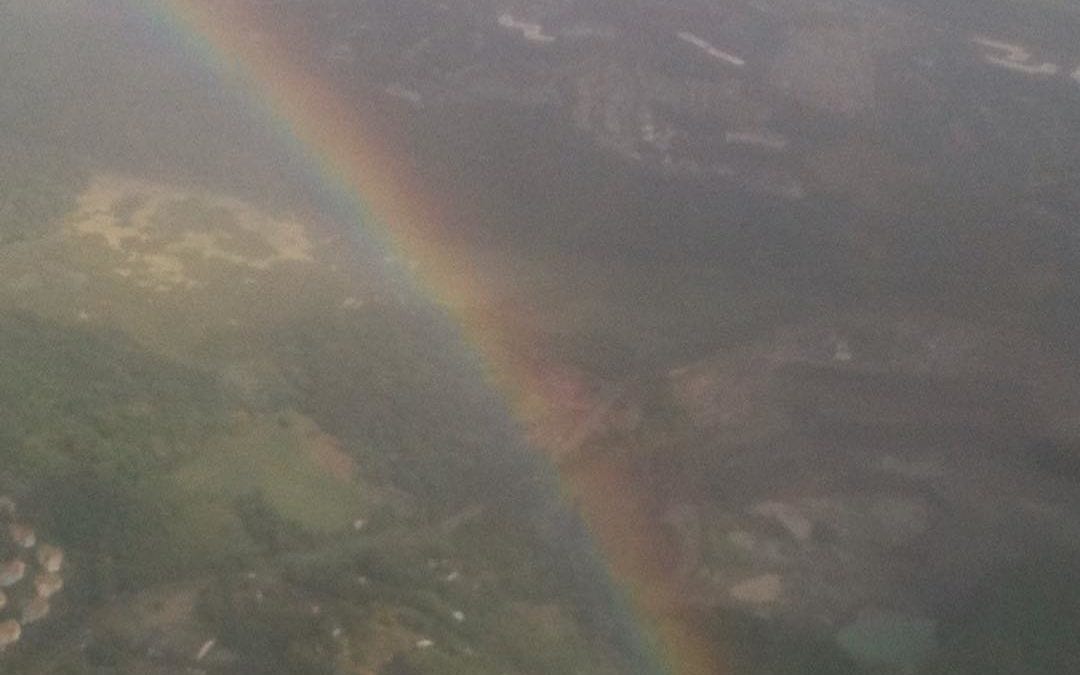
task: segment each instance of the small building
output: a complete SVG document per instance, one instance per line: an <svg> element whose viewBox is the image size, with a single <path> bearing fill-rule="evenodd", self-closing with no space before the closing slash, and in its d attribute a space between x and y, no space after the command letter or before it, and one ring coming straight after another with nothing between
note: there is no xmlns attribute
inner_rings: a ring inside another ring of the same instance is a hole
<svg viewBox="0 0 1080 675"><path fill-rule="evenodd" d="M48 544L41 544L36 551L36 556L39 564L45 571L53 573L58 573L63 565L64 555L63 550L55 546Z"/></svg>
<svg viewBox="0 0 1080 675"><path fill-rule="evenodd" d="M45 599L49 598L58 592L63 588L63 580L60 575L54 572L41 572L35 577L34 584L37 596Z"/></svg>
<svg viewBox="0 0 1080 675"><path fill-rule="evenodd" d="M20 623L12 619L0 622L0 650L5 649L19 640L22 632Z"/></svg>
<svg viewBox="0 0 1080 675"><path fill-rule="evenodd" d="M0 564L0 587L9 587L21 581L25 575L26 569L25 563L22 560L16 559Z"/></svg>
<svg viewBox="0 0 1080 675"><path fill-rule="evenodd" d="M28 525L17 523L11 523L8 528L11 539L16 545L25 548L32 548L36 543L36 536L34 530Z"/></svg>

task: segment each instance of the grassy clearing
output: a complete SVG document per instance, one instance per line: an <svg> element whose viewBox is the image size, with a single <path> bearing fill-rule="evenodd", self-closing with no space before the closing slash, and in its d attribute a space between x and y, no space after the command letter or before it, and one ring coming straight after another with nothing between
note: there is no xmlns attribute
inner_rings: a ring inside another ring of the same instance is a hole
<svg viewBox="0 0 1080 675"><path fill-rule="evenodd" d="M178 491L202 511L219 511L218 521L223 524L235 519L233 506L236 499L255 493L281 518L311 533L326 534L350 528L354 520L368 515L375 501L374 494L363 489L342 450L309 420L295 413L286 412L279 415L257 416L238 423L230 433L215 439L192 460L177 470L172 477Z"/></svg>
<svg viewBox="0 0 1080 675"><path fill-rule="evenodd" d="M343 451L311 422L298 414L285 412L277 415L245 416L233 421L228 431L211 438L175 470L147 476L138 482L130 503L141 509L140 520L157 524L153 533L142 529L128 540L129 565L138 580L149 582L207 570L247 567L252 560L284 548L304 547L339 533L351 533L354 520L369 517L379 502L376 492L362 483L357 470L351 467ZM339 453L327 461L328 453Z"/></svg>

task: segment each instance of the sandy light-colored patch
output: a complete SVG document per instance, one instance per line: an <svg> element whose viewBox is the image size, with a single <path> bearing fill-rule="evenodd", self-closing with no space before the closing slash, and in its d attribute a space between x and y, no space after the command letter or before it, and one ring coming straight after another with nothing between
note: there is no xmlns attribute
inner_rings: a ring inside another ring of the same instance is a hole
<svg viewBox="0 0 1080 675"><path fill-rule="evenodd" d="M93 177L76 199L75 206L46 237L0 248L0 311L26 311L52 320L120 331L153 351L175 358L199 358L206 340L221 340L224 334L249 338L270 325L280 325L302 315L306 320L340 311L345 297L358 307L367 302L381 282L378 269L368 265L329 223L271 213L238 198L105 172Z"/></svg>
<svg viewBox="0 0 1080 675"><path fill-rule="evenodd" d="M153 184L131 178L105 174L96 177L78 199L76 209L67 221L70 234L101 241L105 247L120 257L112 273L135 285L160 291L202 286L200 266L211 262L262 271L284 262L314 262L313 245L303 225L290 220L272 218L237 199Z"/></svg>

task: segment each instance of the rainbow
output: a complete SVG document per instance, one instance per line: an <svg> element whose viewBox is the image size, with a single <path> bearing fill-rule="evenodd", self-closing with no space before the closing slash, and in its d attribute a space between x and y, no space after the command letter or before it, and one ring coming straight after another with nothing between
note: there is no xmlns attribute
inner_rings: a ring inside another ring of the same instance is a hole
<svg viewBox="0 0 1080 675"><path fill-rule="evenodd" d="M132 10L160 26L219 77L244 89L256 118L273 127L288 150L307 163L321 188L346 204L354 224L404 262L417 288L452 316L463 337L482 362L486 376L525 429L545 418L552 404L535 367L510 347L518 342L513 329L493 311L480 276L463 253L468 250L444 224L446 209L413 175L384 120L343 97L306 67L293 46L298 38L258 14L257 3L249 0L126 0ZM664 538L627 471L610 462L597 461L583 470L560 473L561 490L576 501L594 542L595 555L622 606L612 610L624 613L641 656L634 672L711 675L725 671L714 646L704 636L697 622L681 614L659 562L663 558Z"/></svg>

